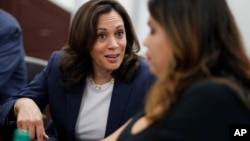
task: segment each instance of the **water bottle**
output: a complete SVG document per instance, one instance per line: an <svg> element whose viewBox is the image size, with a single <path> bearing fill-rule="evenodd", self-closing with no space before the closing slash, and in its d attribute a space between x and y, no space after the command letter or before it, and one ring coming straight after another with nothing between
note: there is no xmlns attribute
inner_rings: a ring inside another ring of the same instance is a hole
<svg viewBox="0 0 250 141"><path fill-rule="evenodd" d="M28 131L24 130L16 129L14 132L13 137L13 141L31 141L30 136Z"/></svg>

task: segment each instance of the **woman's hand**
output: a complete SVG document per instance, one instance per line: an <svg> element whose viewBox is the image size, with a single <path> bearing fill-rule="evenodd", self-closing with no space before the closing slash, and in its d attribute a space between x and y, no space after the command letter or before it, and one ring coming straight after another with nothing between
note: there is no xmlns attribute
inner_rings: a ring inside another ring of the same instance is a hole
<svg viewBox="0 0 250 141"><path fill-rule="evenodd" d="M44 139L48 139L48 135L45 132L43 122L42 114L40 110L34 101L28 98L22 98L17 100L14 106L14 112L17 118L17 128L22 130L26 130L29 131L31 139L37 139L37 141L43 141Z"/></svg>

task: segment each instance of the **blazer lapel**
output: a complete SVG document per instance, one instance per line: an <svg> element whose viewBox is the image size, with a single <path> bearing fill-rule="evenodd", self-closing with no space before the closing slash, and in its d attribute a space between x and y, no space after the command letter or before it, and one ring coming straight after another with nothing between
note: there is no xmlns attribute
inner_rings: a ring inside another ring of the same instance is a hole
<svg viewBox="0 0 250 141"><path fill-rule="evenodd" d="M124 82L120 81L115 81L115 84L113 90L112 95L109 112L108 116L108 120L107 123L105 136L106 136L115 131L121 124L122 119L127 103L128 102L131 89L132 86Z"/></svg>
<svg viewBox="0 0 250 141"><path fill-rule="evenodd" d="M66 104L66 125L68 130L66 131L68 132L67 135L69 139L74 139L75 137L75 129L76 123L78 116L79 111L81 104L81 100L82 100L84 84L82 80L81 82L77 84L77 85L67 89Z"/></svg>

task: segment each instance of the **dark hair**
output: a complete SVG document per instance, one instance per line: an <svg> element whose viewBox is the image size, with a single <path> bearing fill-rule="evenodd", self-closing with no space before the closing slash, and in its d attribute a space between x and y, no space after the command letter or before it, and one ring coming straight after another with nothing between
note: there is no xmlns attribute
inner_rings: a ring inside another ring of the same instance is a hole
<svg viewBox="0 0 250 141"><path fill-rule="evenodd" d="M244 51L240 35L233 17L225 0L193 0L189 1L185 0L149 0L148 5L151 16L162 26L174 45L171 49L173 52L174 65L169 67L165 78L155 84L147 100L146 113L147 118L154 120L160 119L167 113L179 94L193 82L202 79L208 79L219 82L223 82L229 85L237 91L248 87L250 83L250 66L249 61ZM224 81L224 78L233 78L240 86ZM241 95L241 99L247 103L245 97Z"/></svg>
<svg viewBox="0 0 250 141"><path fill-rule="evenodd" d="M122 5L118 1L114 0L89 0L84 4L80 7L73 19L70 30L69 37L68 45L63 48L64 52L61 63L61 70L63 74L63 85L70 86L74 85L82 80L85 80L88 74L92 72L92 62L90 54L90 50L94 43L97 37L97 25L99 16L105 13L111 12L113 10L120 14L123 20L126 32L127 44L123 61L120 67L111 74L117 79L129 80L136 72L138 65L139 56L136 54L139 52L140 48L139 42L136 35L130 18L128 14Z"/></svg>

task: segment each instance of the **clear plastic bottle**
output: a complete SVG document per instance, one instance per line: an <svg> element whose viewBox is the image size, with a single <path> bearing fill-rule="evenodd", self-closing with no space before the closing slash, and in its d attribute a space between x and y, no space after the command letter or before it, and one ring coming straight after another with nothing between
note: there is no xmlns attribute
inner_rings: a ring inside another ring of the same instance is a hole
<svg viewBox="0 0 250 141"><path fill-rule="evenodd" d="M29 132L24 130L16 129L14 132L13 137L13 141L31 141L30 137Z"/></svg>

